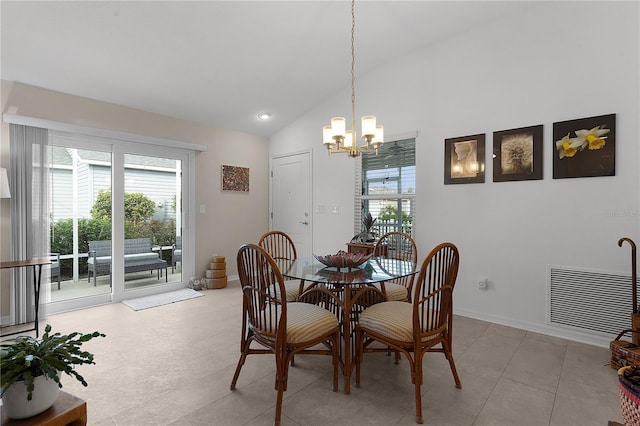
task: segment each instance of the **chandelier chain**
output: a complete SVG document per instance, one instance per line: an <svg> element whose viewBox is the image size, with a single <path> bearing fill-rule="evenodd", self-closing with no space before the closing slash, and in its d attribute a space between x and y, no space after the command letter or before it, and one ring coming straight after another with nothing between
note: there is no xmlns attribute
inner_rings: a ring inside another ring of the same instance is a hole
<svg viewBox="0 0 640 426"><path fill-rule="evenodd" d="M354 142L355 146L356 133L355 120L355 0L352 0L352 4L351 11L352 16L351 41L351 92L352 109L351 113L352 123L351 122L352 127Z"/></svg>
<svg viewBox="0 0 640 426"><path fill-rule="evenodd" d="M383 126L377 124L375 115L362 116L362 138L366 143L362 145L358 145L358 137L356 125L355 96L355 27L356 23L355 14L355 0L351 0L351 113L350 122L344 117L332 117L330 126L323 126L323 143L331 156L332 153L346 153L351 157L356 157L363 153L373 153L377 155L379 147L384 143L384 133Z"/></svg>

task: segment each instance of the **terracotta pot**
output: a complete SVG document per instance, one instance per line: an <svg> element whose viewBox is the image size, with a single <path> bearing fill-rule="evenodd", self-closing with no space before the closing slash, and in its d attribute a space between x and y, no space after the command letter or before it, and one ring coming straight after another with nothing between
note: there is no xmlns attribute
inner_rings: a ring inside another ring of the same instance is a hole
<svg viewBox="0 0 640 426"><path fill-rule="evenodd" d="M44 376L39 376L34 379L34 388L31 401L27 401L27 390L26 385L22 381L12 384L4 393L2 397L2 409L8 418L13 419L25 419L39 414L50 408L55 402L57 398L59 386L55 381Z"/></svg>

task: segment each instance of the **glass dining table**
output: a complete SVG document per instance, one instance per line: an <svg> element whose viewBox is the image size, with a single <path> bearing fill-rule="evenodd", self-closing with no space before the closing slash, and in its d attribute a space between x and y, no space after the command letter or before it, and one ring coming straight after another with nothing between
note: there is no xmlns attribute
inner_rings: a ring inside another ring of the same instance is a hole
<svg viewBox="0 0 640 426"><path fill-rule="evenodd" d="M419 272L414 262L397 259L382 257L372 257L358 267L342 268L324 265L313 257L294 260L276 260L283 276L288 279L295 279L300 280L300 293L298 301L317 304L324 307L334 313L338 318L341 330L340 365L345 381L345 393L350 393L350 381L351 373L355 367L355 344L353 335L360 312L370 305L384 301L384 282L395 278L413 275Z"/></svg>

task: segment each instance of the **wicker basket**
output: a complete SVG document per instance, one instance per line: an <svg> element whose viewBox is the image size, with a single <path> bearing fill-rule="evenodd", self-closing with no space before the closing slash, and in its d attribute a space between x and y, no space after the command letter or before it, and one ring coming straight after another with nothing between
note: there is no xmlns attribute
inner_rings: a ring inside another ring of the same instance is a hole
<svg viewBox="0 0 640 426"><path fill-rule="evenodd" d="M612 368L617 370L623 367L631 365L640 365L640 347L632 342L620 339L625 334L630 333L633 335L640 335L640 331L636 330L628 329L622 331L616 338L616 339L610 342L610 349L611 357L610 364Z"/></svg>
<svg viewBox="0 0 640 426"><path fill-rule="evenodd" d="M631 365L618 370L619 386L619 393L622 416L623 417L625 426L640 426L640 386L632 382L625 377L624 376L624 371L631 368Z"/></svg>

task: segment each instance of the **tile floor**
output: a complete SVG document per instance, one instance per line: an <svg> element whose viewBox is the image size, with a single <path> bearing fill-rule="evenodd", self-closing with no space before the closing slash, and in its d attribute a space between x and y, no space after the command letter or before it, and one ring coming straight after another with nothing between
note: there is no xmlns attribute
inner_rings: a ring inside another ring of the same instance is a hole
<svg viewBox="0 0 640 426"><path fill-rule="evenodd" d="M98 330L107 334L107 338L90 341L85 347L95 353L96 365L80 367L89 385L86 389L69 376L63 376L64 389L87 400L89 425L272 425L276 395L274 388L274 362L271 356L250 356L242 371L236 391L230 391L229 386L239 354L241 299L238 282L233 282L225 289L204 291L204 297L137 312L120 303L50 316L45 322L61 332ZM457 316L454 323L454 355L463 388L457 390L443 354L429 354L425 360L425 383L422 388L425 425L592 425L605 426L609 420L622 421L619 408L616 372L608 366L609 350ZM367 354L363 366L362 386L348 394L330 391L331 367L327 356L299 356L290 371L283 411L283 425L414 425L414 396L405 359L397 366L385 354Z"/></svg>

